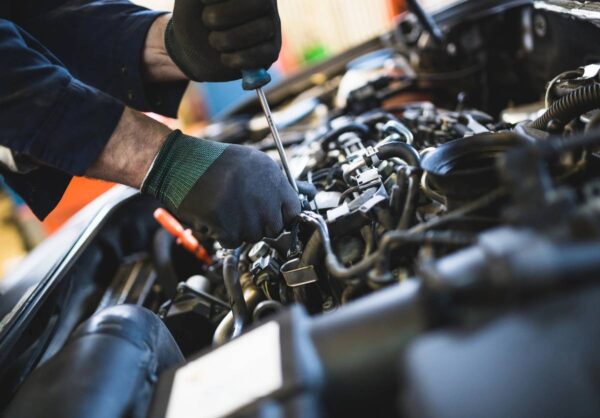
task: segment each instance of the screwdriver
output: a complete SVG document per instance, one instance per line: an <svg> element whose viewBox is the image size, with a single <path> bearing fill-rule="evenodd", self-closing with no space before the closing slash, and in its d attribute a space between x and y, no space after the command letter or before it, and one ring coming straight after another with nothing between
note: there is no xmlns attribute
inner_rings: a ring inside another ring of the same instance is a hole
<svg viewBox="0 0 600 418"><path fill-rule="evenodd" d="M273 119L269 104L262 88L271 81L271 77L266 69L249 69L247 70L242 70L242 86L244 90L256 90L258 97L269 127L278 151L282 165L289 182L302 201L302 197L299 192L297 184L290 170L286 154L278 131ZM208 5L218 3L223 0L200 0L203 4Z"/></svg>
<svg viewBox="0 0 600 418"><path fill-rule="evenodd" d="M242 71L242 86L244 90L256 90L256 92L275 143L280 157L281 163L289 182L297 194L299 194L299 190L296 182L291 172L280 135L273 119L269 104L262 87L271 82L271 78L267 70L263 69L258 70L246 70Z"/></svg>

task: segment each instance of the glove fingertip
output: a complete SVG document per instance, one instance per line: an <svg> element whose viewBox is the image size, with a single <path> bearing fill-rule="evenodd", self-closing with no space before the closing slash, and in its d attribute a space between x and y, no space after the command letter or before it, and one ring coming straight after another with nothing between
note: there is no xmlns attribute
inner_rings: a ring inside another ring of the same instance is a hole
<svg viewBox="0 0 600 418"><path fill-rule="evenodd" d="M284 203L282 208L282 212L284 223L287 226L297 218L301 212L301 205L299 200L297 196L294 196L294 198Z"/></svg>
<svg viewBox="0 0 600 418"><path fill-rule="evenodd" d="M314 184L308 182L302 181L298 181L297 184L299 191L303 194L309 198L309 200L313 200L317 194L317 190Z"/></svg>

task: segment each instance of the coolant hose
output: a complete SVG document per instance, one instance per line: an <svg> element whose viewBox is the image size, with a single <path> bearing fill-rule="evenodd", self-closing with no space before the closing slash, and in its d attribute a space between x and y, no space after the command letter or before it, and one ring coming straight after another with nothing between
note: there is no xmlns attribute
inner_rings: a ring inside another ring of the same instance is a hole
<svg viewBox="0 0 600 418"><path fill-rule="evenodd" d="M366 156L362 159L357 160L344 169L343 176L347 184L351 184L351 174L357 170L367 165L373 166L378 164L378 160L382 161L393 158L398 158L404 161L410 166L420 169L421 167L421 157L417 150L409 144L397 141L385 142L385 140L375 147L376 151L375 155Z"/></svg>
<svg viewBox="0 0 600 418"><path fill-rule="evenodd" d="M330 144L336 140L342 135L346 133L351 133L353 132L359 135L363 135L364 136L369 134L369 127L366 125L358 123L349 123L349 124L342 126L331 131L326 134L319 140L323 149L327 150Z"/></svg>
<svg viewBox="0 0 600 418"><path fill-rule="evenodd" d="M408 175L407 190L405 202L400 219L398 224L397 229L404 230L409 228L415 216L415 211L417 203L419 190L419 177L413 172Z"/></svg>
<svg viewBox="0 0 600 418"><path fill-rule="evenodd" d="M379 274L386 264L392 247L399 244L408 243L436 243L454 245L467 245L472 242L471 238L461 235L422 231L418 232L413 232L413 230L403 231L389 231L383 235L381 242L377 251L370 254L359 262L351 266L347 267L339 261L333 250L330 236L326 222L321 216L315 213L305 211L300 214L301 221L315 226L321 238L323 248L325 252L325 265L331 275L340 280L352 280L365 275L375 266L377 265ZM315 245L320 241L313 237L314 241Z"/></svg>
<svg viewBox="0 0 600 418"><path fill-rule="evenodd" d="M214 332L213 339L213 346L219 346L225 343L231 339L235 323L233 312L231 309L221 321ZM262 299L262 295L254 285L255 284L246 282L242 286L244 293L244 299L248 308L248 311L252 311Z"/></svg>
<svg viewBox="0 0 600 418"><path fill-rule="evenodd" d="M405 138L406 144L412 145L414 141L414 136L412 132L405 125L399 121L395 120L390 120L383 126L382 130L384 134L390 135L397 134Z"/></svg>
<svg viewBox="0 0 600 418"><path fill-rule="evenodd" d="M238 254L231 254L225 258L223 266L223 274L224 282L232 307L233 320L234 324L233 327L232 338L239 336L242 332L244 327L250 323L251 319L240 282L240 277L237 265L238 261Z"/></svg>
<svg viewBox="0 0 600 418"><path fill-rule="evenodd" d="M324 256L324 252L323 243L322 237L319 231L315 231L310 238L305 246L304 250L301 257L300 266L304 267L312 265L316 265L322 262Z"/></svg>
<svg viewBox="0 0 600 418"><path fill-rule="evenodd" d="M399 158L407 162L412 167L421 168L421 159L419 154L413 146L403 142L389 142L377 147L377 157L381 160L386 160L392 158Z"/></svg>
<svg viewBox="0 0 600 418"><path fill-rule="evenodd" d="M152 250L152 257L156 270L158 279L166 296L171 299L175 297L177 286L179 282L173 263L171 252L175 243L175 238L169 232L162 228L159 228L154 236Z"/></svg>
<svg viewBox="0 0 600 418"><path fill-rule="evenodd" d="M600 83L587 86L581 87L567 95L554 102L544 114L531 123L531 127L541 130L546 130L551 129L557 131L561 129L568 123L575 118L584 114L589 111L600 108ZM548 126L552 123L552 127Z"/></svg>

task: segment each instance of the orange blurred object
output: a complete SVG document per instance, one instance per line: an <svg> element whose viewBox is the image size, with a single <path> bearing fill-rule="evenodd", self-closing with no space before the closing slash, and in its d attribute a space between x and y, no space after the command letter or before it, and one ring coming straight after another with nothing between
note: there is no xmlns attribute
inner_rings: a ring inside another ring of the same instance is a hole
<svg viewBox="0 0 600 418"><path fill-rule="evenodd" d="M96 198L114 186L114 183L82 177L74 177L70 183L56 208L49 214L43 222L43 226L49 235L56 230L72 216L81 209Z"/></svg>
<svg viewBox="0 0 600 418"><path fill-rule="evenodd" d="M201 261L208 265L212 265L213 261L207 251L193 235L192 231L189 229L185 229L169 212L162 208L157 208L154 213L154 217L161 225L164 228L177 239L177 243L192 253Z"/></svg>
<svg viewBox="0 0 600 418"><path fill-rule="evenodd" d="M406 9L405 1L403 0L390 0L389 6L392 17L394 17L405 11Z"/></svg>
<svg viewBox="0 0 600 418"><path fill-rule="evenodd" d="M291 49L288 45L288 38L284 35L282 35L282 46L279 58L277 62L277 66L278 65L283 74L291 74L299 70L300 66L297 57L294 56Z"/></svg>

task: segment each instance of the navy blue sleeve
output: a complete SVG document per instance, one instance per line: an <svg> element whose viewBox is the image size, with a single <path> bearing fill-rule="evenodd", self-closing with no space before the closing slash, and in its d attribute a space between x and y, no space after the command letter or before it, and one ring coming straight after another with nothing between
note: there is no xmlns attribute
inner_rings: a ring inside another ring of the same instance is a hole
<svg viewBox="0 0 600 418"><path fill-rule="evenodd" d="M147 33L152 23L161 13L145 9L126 0L21 0L13 2L14 21L30 33L62 61L72 74L80 80L105 92L119 99L129 106L141 111L151 111L168 116L175 116L182 96L187 85L186 81L177 82L151 83L144 82L142 71L142 55Z"/></svg>
<svg viewBox="0 0 600 418"><path fill-rule="evenodd" d="M21 174L15 189L27 202L37 216L44 218L61 196L71 175L83 175L89 166L96 160L118 123L124 108L121 102L107 94L83 83L72 76L52 54L24 31L10 21L0 19L0 95L0 144L43 165L31 174ZM6 179L14 186L16 181L9 175Z"/></svg>

